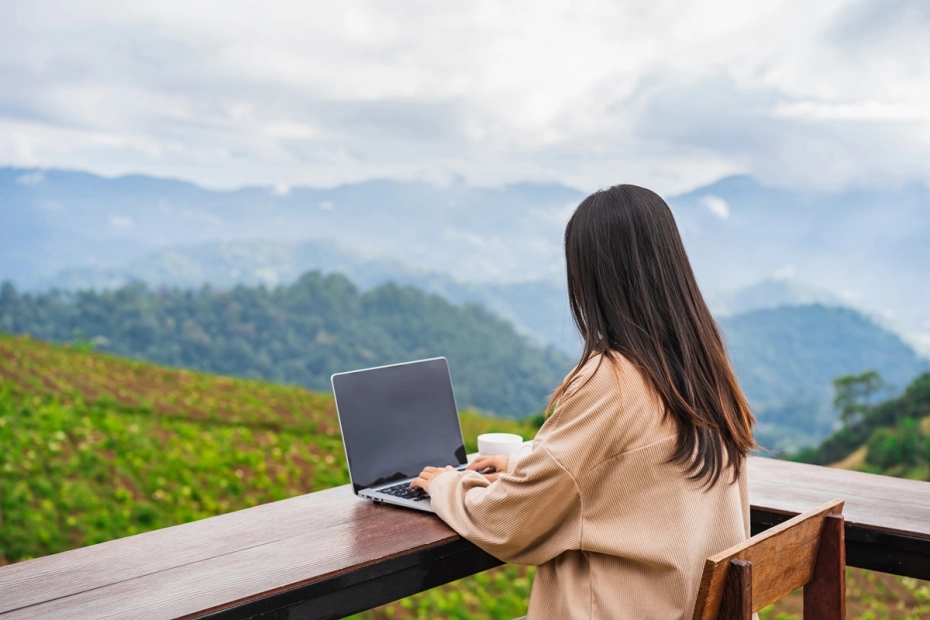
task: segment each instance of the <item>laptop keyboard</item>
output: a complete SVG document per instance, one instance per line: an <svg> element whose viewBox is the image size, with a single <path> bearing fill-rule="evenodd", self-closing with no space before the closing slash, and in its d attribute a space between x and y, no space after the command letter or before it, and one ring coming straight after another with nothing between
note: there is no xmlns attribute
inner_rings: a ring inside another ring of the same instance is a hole
<svg viewBox="0 0 930 620"><path fill-rule="evenodd" d="M429 495L419 487L411 488L408 481L397 485L378 490L378 492L387 494L398 498L418 501L429 500ZM458 472L466 469L467 465L461 465L455 468Z"/></svg>
<svg viewBox="0 0 930 620"><path fill-rule="evenodd" d="M377 492L384 493L399 498L415 501L429 500L429 495L420 488L419 487L411 488L408 483L403 483L382 489Z"/></svg>

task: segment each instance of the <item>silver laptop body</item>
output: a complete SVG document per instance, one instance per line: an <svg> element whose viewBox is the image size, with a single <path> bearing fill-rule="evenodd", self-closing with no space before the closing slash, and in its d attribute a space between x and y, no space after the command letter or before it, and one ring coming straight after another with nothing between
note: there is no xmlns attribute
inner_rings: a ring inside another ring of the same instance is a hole
<svg viewBox="0 0 930 620"><path fill-rule="evenodd" d="M429 499L423 492L409 491L409 485L426 466L466 468L467 460L447 359L440 357L405 363L334 374L331 378L339 422L353 489L358 496L374 502L392 504L433 513Z"/></svg>

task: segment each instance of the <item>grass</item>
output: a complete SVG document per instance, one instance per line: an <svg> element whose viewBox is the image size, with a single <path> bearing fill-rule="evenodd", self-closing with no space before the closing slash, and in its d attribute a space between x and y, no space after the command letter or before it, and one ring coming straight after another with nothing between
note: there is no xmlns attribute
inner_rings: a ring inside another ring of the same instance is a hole
<svg viewBox="0 0 930 620"><path fill-rule="evenodd" d="M236 426L214 426L137 412L117 411L104 404L79 401L66 404L54 397L15 398L7 389L0 393L0 444L5 448L0 456L0 515L0 561L12 562L186 522L346 482L339 437L316 436L311 443L305 433Z"/></svg>
<svg viewBox="0 0 930 620"><path fill-rule="evenodd" d="M166 368L0 334L0 564L11 563L215 515L349 482L332 397L298 388ZM509 564L357 615L365 619L463 618L512 618L525 613L534 570ZM903 619L930 617L930 586L926 582L850 569L848 595L850 618ZM532 422L490 419L471 412L460 415L468 449L473 452L477 434L493 431L515 432L529 438L535 431ZM793 594L762 614L762 620L799 618L800 598Z"/></svg>
<svg viewBox="0 0 930 620"><path fill-rule="evenodd" d="M847 585L846 592L847 618L854 620L924 620L930 617L930 583L910 578L897 576L847 567ZM803 594L799 591L784 598L759 613L760 620L802 620Z"/></svg>

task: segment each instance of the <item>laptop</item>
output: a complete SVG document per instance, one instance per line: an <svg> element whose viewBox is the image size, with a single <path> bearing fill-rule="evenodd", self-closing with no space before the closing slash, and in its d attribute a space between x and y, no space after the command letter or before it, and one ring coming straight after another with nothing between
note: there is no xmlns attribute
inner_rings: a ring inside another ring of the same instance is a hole
<svg viewBox="0 0 930 620"><path fill-rule="evenodd" d="M443 357L334 374L331 381L354 494L367 500L432 512L428 495L421 489L410 489L409 485L426 466L442 467L450 465L462 471L468 463L456 406L448 363Z"/></svg>

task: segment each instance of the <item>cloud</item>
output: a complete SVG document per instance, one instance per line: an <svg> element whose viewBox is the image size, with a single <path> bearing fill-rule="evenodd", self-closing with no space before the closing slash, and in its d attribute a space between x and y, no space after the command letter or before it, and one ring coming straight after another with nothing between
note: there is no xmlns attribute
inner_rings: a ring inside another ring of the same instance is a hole
<svg viewBox="0 0 930 620"><path fill-rule="evenodd" d="M578 206L578 202L574 201L565 204L560 207L554 207L546 209L530 209L529 213L536 216L545 221L556 225L560 228L564 227Z"/></svg>
<svg viewBox="0 0 930 620"><path fill-rule="evenodd" d="M926 34L930 24L930 5L924 0L861 0L844 4L829 32L831 38L843 47L850 45L860 48L905 37L914 42L922 42L927 45Z"/></svg>
<svg viewBox="0 0 930 620"><path fill-rule="evenodd" d="M680 151L687 148L710 154L725 153L740 169L769 184L830 191L855 186L899 185L912 181L930 183L930 172L925 163L930 157L930 117L923 110L930 110L930 99L919 115L910 105L876 103L872 97L859 104L811 104L809 99L799 102L772 88L747 90L734 77L719 74L689 84L667 88L650 99L639 119L638 133L643 141Z"/></svg>
<svg viewBox="0 0 930 620"><path fill-rule="evenodd" d="M802 0L625 2L493 1L427 3L422 1L313 3L290 0L256 4L245 0L178 2L86 0L79 11L64 11L48 0L10 0L0 27L0 164L88 169L105 175L135 172L190 178L210 186L335 184L382 177L441 181L460 177L483 185L528 180L558 181L587 189L632 181L668 193L686 190L731 173L747 173L769 183L806 187L834 187L874 180L930 182L927 160L930 138L930 24L924 0L827 0L814 4Z"/></svg>
<svg viewBox="0 0 930 620"><path fill-rule="evenodd" d="M709 196L703 196L700 200L701 205L705 207L708 211L720 219L725 220L729 218L730 212L728 203L720 197L708 195Z"/></svg>
<svg viewBox="0 0 930 620"><path fill-rule="evenodd" d="M930 121L930 109L919 105L896 102L863 101L852 103L829 103L809 101L777 103L772 112L775 117L793 118L813 120L865 120L869 121L877 120Z"/></svg>

